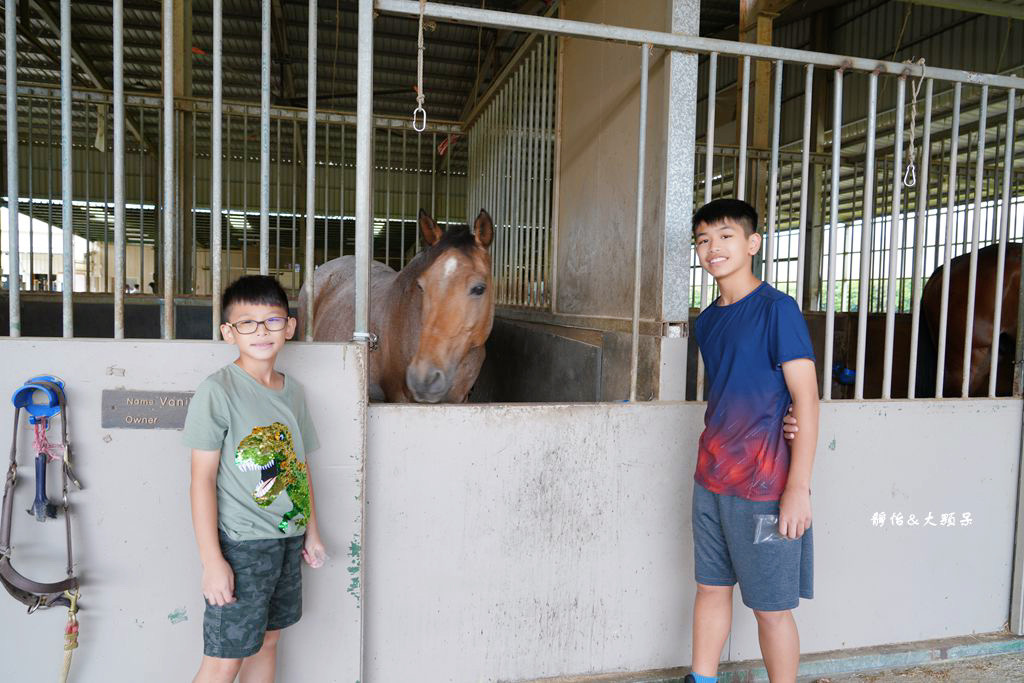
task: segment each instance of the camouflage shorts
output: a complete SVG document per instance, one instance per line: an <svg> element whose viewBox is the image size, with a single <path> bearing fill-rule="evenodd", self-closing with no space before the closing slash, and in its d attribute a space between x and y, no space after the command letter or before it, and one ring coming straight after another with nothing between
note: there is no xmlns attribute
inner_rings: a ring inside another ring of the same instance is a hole
<svg viewBox="0 0 1024 683"><path fill-rule="evenodd" d="M224 606L214 606L207 604L204 617L204 654L211 657L239 659L257 653L262 646L265 632L284 628L298 621L302 612L301 585L301 551L304 539L302 535L279 539L236 541L230 539L221 530L220 539L222 553L234 572L235 602Z"/></svg>

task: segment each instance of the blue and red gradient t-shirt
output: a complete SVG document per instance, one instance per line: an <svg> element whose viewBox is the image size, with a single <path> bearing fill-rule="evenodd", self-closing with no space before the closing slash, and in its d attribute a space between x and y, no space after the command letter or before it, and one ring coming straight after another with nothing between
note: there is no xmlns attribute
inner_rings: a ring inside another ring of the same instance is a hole
<svg viewBox="0 0 1024 683"><path fill-rule="evenodd" d="M710 305L696 318L695 333L709 379L705 429L700 438L695 480L709 491L757 501L779 500L787 482L790 460L789 447L782 435L782 421L792 400L781 369L781 363L801 358L815 359L806 323L794 299L764 282L754 290L729 306Z"/></svg>

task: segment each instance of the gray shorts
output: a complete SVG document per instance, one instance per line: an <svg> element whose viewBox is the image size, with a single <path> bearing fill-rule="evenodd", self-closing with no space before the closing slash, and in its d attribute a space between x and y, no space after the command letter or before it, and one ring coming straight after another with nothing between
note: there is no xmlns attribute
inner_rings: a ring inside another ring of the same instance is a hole
<svg viewBox="0 0 1024 683"><path fill-rule="evenodd" d="M799 598L813 599L813 546L812 529L808 529L800 539L754 543L756 525L755 514L778 514L779 501L751 501L735 496L712 493L694 481L692 518L695 560L695 578L698 583L713 586L731 586L739 583L743 603L752 609L763 611L791 610L799 605Z"/></svg>
<svg viewBox="0 0 1024 683"><path fill-rule="evenodd" d="M207 603L204 616L204 654L211 657L238 659L253 655L261 649L266 631L281 629L298 622L302 611L301 582L301 552L304 540L303 535L277 539L242 541L231 540L221 530L220 541L222 553L234 572L235 602L224 606L214 606Z"/></svg>

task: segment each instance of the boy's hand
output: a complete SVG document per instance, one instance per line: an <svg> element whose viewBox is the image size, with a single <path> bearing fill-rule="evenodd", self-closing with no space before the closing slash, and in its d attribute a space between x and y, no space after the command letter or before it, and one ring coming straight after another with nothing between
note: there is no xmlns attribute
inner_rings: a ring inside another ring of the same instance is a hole
<svg viewBox="0 0 1024 683"><path fill-rule="evenodd" d="M796 419L792 413L793 408L791 404L786 414L783 419L783 435L786 440L790 440L794 439L796 434L799 430Z"/></svg>
<svg viewBox="0 0 1024 683"><path fill-rule="evenodd" d="M302 551L302 557L309 566L314 569L322 567L328 558L325 547L317 533L313 533L307 530Z"/></svg>
<svg viewBox="0 0 1024 683"><path fill-rule="evenodd" d="M780 499L779 518L778 526L780 534L792 540L800 538L811 525L812 521L810 495L809 489L793 488L795 489L786 488Z"/></svg>
<svg viewBox="0 0 1024 683"><path fill-rule="evenodd" d="M234 589L234 576L230 564L221 557L204 566L202 577L202 590L204 597L211 606L223 606L235 602Z"/></svg>

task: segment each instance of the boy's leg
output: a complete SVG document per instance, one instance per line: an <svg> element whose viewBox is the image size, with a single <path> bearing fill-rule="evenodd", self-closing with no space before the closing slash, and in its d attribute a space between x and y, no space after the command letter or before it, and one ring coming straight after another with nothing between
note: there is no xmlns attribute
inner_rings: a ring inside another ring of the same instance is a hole
<svg viewBox="0 0 1024 683"><path fill-rule="evenodd" d="M692 672L704 676L716 676L723 649L731 627L732 607L732 586L714 586L698 583L694 606Z"/></svg>
<svg viewBox="0 0 1024 683"><path fill-rule="evenodd" d="M243 660L240 672L239 683L274 683L276 671L276 648L281 630L266 631L263 644L259 652Z"/></svg>
<svg viewBox="0 0 1024 683"><path fill-rule="evenodd" d="M720 511L720 496L709 491L695 481L693 490L692 521L694 546L695 576L697 591L694 604L692 674L713 678L716 674L722 651L730 630L732 613L732 587L736 579L725 536Z"/></svg>
<svg viewBox="0 0 1024 683"><path fill-rule="evenodd" d="M800 649L798 630L791 610L771 611L753 610L758 624L759 643L769 678L774 683L795 682L799 665Z"/></svg>
<svg viewBox="0 0 1024 683"><path fill-rule="evenodd" d="M204 655L202 659L201 666L199 671L194 679L194 683L232 683L235 679L241 667L242 663L242 659L231 659L206 656Z"/></svg>

